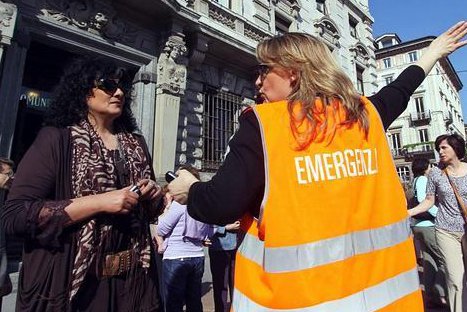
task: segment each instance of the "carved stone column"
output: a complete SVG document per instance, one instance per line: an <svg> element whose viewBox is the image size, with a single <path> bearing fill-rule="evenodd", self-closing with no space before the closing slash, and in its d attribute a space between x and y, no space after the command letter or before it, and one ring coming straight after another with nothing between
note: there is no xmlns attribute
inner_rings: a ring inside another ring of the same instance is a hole
<svg viewBox="0 0 467 312"><path fill-rule="evenodd" d="M153 59L149 64L141 66L135 76L133 83L133 102L132 110L139 127L147 142L149 151L153 150L154 142L154 124L155 108L156 92L157 70L157 60Z"/></svg>
<svg viewBox="0 0 467 312"><path fill-rule="evenodd" d="M11 45L11 40L13 37L14 30L16 22L17 12L17 7L13 4L5 3L0 0L0 64L2 63L5 46Z"/></svg>
<svg viewBox="0 0 467 312"><path fill-rule="evenodd" d="M156 177L161 177L168 170L174 170L179 118L179 112L181 99L184 95L186 86L187 66L187 49L184 34L180 31L173 29L165 44L162 54L160 55L157 67L157 79L154 139L153 156L154 168Z"/></svg>

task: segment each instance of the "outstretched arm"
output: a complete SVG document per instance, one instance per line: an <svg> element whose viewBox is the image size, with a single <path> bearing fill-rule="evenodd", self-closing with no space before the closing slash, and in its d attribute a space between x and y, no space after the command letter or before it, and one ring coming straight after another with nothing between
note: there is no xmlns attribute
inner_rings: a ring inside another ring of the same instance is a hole
<svg viewBox="0 0 467 312"><path fill-rule="evenodd" d="M414 216L428 210L434 205L435 201L434 195L427 195L426 197L420 204L413 208L408 210L409 217L410 216Z"/></svg>
<svg viewBox="0 0 467 312"><path fill-rule="evenodd" d="M467 34L467 21L461 21L439 36L433 41L425 52L421 57L416 64L424 70L425 74L429 73L439 59L447 56L453 52L467 44L466 40L462 41L461 39Z"/></svg>

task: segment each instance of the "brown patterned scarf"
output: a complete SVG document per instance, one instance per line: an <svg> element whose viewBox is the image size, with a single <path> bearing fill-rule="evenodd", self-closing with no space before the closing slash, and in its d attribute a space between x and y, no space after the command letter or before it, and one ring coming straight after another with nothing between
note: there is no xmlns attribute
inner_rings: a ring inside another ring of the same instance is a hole
<svg viewBox="0 0 467 312"><path fill-rule="evenodd" d="M73 194L75 198L89 195L103 193L117 189L117 176L116 167L111 156L111 152L105 147L101 139L87 120L83 120L77 125L71 127L72 152L72 182ZM112 225L100 223L97 217L84 224L78 234L75 259L72 272L70 296L70 302L78 291L83 282L91 264L95 259L97 253L112 230ZM148 159L138 141L132 134L120 132L116 135L119 143L119 151L125 161L124 165L129 175L130 184L134 184L142 179L151 178L151 173ZM142 234L131 238L131 246L127 246L136 252L138 263L145 270L149 269L150 259L150 237L144 230Z"/></svg>

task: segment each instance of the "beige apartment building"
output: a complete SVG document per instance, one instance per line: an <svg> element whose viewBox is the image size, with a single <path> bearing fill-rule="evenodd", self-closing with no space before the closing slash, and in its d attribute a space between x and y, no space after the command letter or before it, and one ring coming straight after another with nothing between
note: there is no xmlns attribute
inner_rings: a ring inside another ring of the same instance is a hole
<svg viewBox="0 0 467 312"><path fill-rule="evenodd" d="M411 178L411 172L410 168L411 162L415 157L422 157L430 159L432 163L438 162L434 149L434 141L438 135L449 133L457 133L465 137L463 114L459 92L463 86L461 81L449 59L446 57L437 63L411 97L407 108L389 127L387 133L389 142L395 162L398 174L403 182L409 182ZM375 53L377 65L378 83L380 88L394 80L405 68L419 59L429 45L436 37L425 37L405 42L401 41L397 34L385 34L375 39L378 48Z"/></svg>

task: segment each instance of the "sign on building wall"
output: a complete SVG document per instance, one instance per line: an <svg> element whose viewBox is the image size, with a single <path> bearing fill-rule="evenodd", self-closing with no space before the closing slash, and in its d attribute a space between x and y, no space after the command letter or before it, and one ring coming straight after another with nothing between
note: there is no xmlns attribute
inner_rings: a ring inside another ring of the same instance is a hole
<svg viewBox="0 0 467 312"><path fill-rule="evenodd" d="M21 88L21 92L19 100L21 101L25 101L26 105L27 108L39 110L46 110L50 104L51 98L51 97L50 93L33 89L24 86Z"/></svg>

